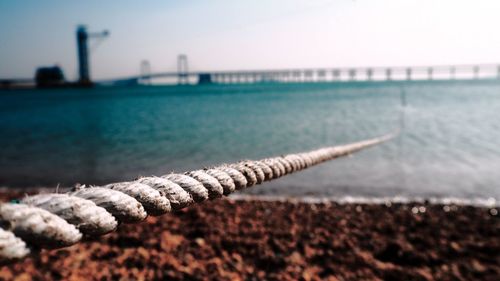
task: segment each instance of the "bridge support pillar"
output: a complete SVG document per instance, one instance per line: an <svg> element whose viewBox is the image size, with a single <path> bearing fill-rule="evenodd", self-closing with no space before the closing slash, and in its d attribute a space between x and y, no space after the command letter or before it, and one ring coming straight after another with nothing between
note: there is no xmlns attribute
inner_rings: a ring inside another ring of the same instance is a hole
<svg viewBox="0 0 500 281"><path fill-rule="evenodd" d="M340 70L336 70L338 69L334 70L333 71L333 81L338 81L339 79L340 74Z"/></svg>
<svg viewBox="0 0 500 281"><path fill-rule="evenodd" d="M150 64L148 60L143 60L140 67L141 79L140 77L141 84L146 85L151 85L151 69Z"/></svg>
<svg viewBox="0 0 500 281"><path fill-rule="evenodd" d="M178 84L187 84L189 83L188 72L188 65L187 56L182 54L178 56L177 65L178 80Z"/></svg>
<svg viewBox="0 0 500 281"><path fill-rule="evenodd" d="M407 68L406 71L407 80L409 81L412 80L412 70L411 68Z"/></svg>
<svg viewBox="0 0 500 281"><path fill-rule="evenodd" d="M317 73L317 77L318 81L324 81L325 79L326 74L324 70L318 70Z"/></svg>
<svg viewBox="0 0 500 281"><path fill-rule="evenodd" d="M307 70L304 73L305 82L306 81L311 82L313 81L312 72L313 71Z"/></svg>
<svg viewBox="0 0 500 281"><path fill-rule="evenodd" d="M373 77L373 69L367 69L366 71L367 79L368 81L372 81Z"/></svg>
<svg viewBox="0 0 500 281"><path fill-rule="evenodd" d="M351 69L350 71L349 69L349 77L350 81L355 81L356 79L356 71L355 69Z"/></svg>

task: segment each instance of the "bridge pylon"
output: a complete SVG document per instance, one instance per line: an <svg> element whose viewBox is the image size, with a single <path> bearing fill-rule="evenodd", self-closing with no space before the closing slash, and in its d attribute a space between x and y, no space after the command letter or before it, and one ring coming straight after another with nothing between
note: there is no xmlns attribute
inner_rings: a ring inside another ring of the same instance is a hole
<svg viewBox="0 0 500 281"><path fill-rule="evenodd" d="M479 77L480 67L476 65L476 66L473 67L474 77L474 78L476 81Z"/></svg>
<svg viewBox="0 0 500 281"><path fill-rule="evenodd" d="M372 68L368 68L366 71L367 82L368 81L372 81L373 79L373 70Z"/></svg>
<svg viewBox="0 0 500 281"><path fill-rule="evenodd" d="M182 54L180 54L179 56L178 54L177 64L178 84L187 84L189 83L188 70L188 60L186 55Z"/></svg>
<svg viewBox="0 0 500 281"><path fill-rule="evenodd" d="M151 85L151 69L150 62L147 60L143 60L142 62L141 60L140 71L140 82L145 85Z"/></svg>

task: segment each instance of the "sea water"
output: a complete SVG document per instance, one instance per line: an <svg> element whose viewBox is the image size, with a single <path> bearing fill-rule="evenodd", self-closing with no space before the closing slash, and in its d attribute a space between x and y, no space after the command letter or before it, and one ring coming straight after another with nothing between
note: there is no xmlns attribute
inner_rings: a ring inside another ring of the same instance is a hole
<svg viewBox="0 0 500 281"><path fill-rule="evenodd" d="M256 159L358 141L382 135L403 128L399 138L344 158L338 159L248 190L252 194L288 196L318 196L408 197L437 198L444 197L500 199L500 82L493 81L456 81L345 83L178 86L99 87L91 89L63 89L0 91L0 186L21 187L72 185L76 183L97 184L134 179L139 176L162 175L173 171L180 172L243 159Z"/></svg>

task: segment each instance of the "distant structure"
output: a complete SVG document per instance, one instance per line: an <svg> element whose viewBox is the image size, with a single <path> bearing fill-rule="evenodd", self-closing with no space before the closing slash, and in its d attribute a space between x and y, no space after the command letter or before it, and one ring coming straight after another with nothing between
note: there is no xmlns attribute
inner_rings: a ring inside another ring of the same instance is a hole
<svg viewBox="0 0 500 281"><path fill-rule="evenodd" d="M45 67L41 67L36 70L35 79L26 78L16 79L0 79L0 89L8 89L31 88L35 86L39 88L60 87L89 87L93 85L90 75L90 55L88 43L90 39L99 39L101 40L109 36L109 32L105 31L94 33L89 33L84 25L78 26L76 32L78 61L79 69L78 67L79 77L77 82L69 82L65 81L63 71L59 66Z"/></svg>
<svg viewBox="0 0 500 281"><path fill-rule="evenodd" d="M151 85L151 68L150 64L148 60L144 60L141 62L140 69L141 77L142 77L140 81L142 85Z"/></svg>
<svg viewBox="0 0 500 281"><path fill-rule="evenodd" d="M109 32L105 30L101 32L95 33L88 33L86 27L82 25L78 26L76 34L77 40L78 61L79 67L79 75L78 86L91 86L92 82L90 76L90 68L89 55L88 40L92 38L98 39L102 39L108 36Z"/></svg>
<svg viewBox="0 0 500 281"><path fill-rule="evenodd" d="M179 56L178 54L177 64L178 84L188 84L189 82L188 69L188 60L186 55L182 54L180 54Z"/></svg>
<svg viewBox="0 0 500 281"><path fill-rule="evenodd" d="M142 70L140 76L133 76L121 79L117 79L106 81L114 85L125 84L132 85L146 79L165 78L177 79L177 84L238 84L261 83L318 83L367 82L392 81L396 82L405 81L429 81L464 80L495 79L500 81L500 64L448 65L420 66L368 67L320 68L281 69L271 70L239 70L217 71L188 71L188 61L186 55L181 54L177 58L177 72L157 72L146 74Z"/></svg>
<svg viewBox="0 0 500 281"><path fill-rule="evenodd" d="M37 88L42 88L59 87L64 85L65 83L64 75L62 70L58 65L50 67L41 67L37 69L35 76L35 82Z"/></svg>
<svg viewBox="0 0 500 281"><path fill-rule="evenodd" d="M177 81L178 85L195 84L239 84L262 83L335 83L352 82L359 83L366 82L373 83L381 81L392 81L397 82L410 81L476 80L500 80L500 64L479 64L412 66L358 67L337 67L246 70L206 71L189 71L187 54L179 54L177 58L177 71L152 72L150 62L146 60L141 61L139 74L126 77L99 81L99 85L132 86L140 84L151 85L151 80L167 78L167 83ZM109 36L109 31L90 33L85 26L79 25L76 31L79 76L76 82L65 81L63 72L58 66L37 68L35 78L20 78L0 79L0 89L14 89L40 87L89 87L94 85L90 75L90 53L89 42L93 39L103 40Z"/></svg>
<svg viewBox="0 0 500 281"><path fill-rule="evenodd" d="M201 73L197 76L199 76L198 80L198 84L211 84L213 83L211 74L209 73Z"/></svg>

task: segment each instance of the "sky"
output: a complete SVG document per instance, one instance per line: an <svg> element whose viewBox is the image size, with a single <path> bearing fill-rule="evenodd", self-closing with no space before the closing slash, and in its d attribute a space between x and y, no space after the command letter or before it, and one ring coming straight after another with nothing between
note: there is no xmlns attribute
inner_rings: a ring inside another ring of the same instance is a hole
<svg viewBox="0 0 500 281"><path fill-rule="evenodd" d="M36 67L57 64L62 67L68 80L76 79L77 73L75 30L78 24L85 24L90 31L110 30L110 37L94 47L91 42L91 75L95 80L138 75L141 60L149 60L152 71L175 71L177 54L188 55L189 69L194 71L209 70L282 69L290 68L427 65L487 63L500 63L500 1L496 0L240 0L192 0L174 1L166 0L74 1L52 0L1 0L0 5L0 78L33 77Z"/></svg>

